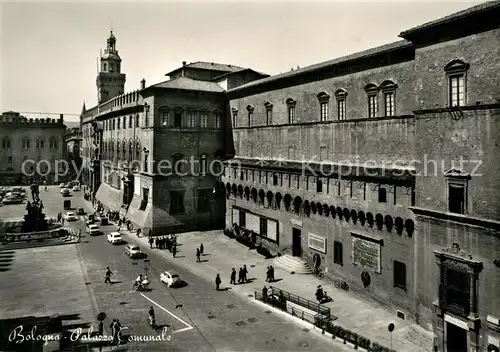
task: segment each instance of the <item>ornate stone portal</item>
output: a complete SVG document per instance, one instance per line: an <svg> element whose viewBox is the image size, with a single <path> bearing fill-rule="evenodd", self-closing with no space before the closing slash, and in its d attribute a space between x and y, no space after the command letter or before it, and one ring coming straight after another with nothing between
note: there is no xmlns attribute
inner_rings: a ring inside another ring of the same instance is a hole
<svg viewBox="0 0 500 352"><path fill-rule="evenodd" d="M464 330L463 341L465 346L461 347L464 351L477 352L481 349L479 341L481 324L478 314L478 281L479 275L483 268L482 262L476 261L468 253L461 249L458 243L454 243L451 248L435 251L436 262L439 268L439 280L438 285L439 289L438 300L433 303L434 307L433 327L434 331L434 345L435 351L449 351L452 344L459 343L460 337L448 330L449 326L456 331Z"/></svg>

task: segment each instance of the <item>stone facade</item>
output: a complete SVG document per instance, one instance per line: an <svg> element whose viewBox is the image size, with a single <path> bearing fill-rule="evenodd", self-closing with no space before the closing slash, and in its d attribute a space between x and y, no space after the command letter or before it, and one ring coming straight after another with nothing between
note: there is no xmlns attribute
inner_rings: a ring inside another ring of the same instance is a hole
<svg viewBox="0 0 500 352"><path fill-rule="evenodd" d="M63 175L64 171L56 172L58 166L57 161L65 161L65 155L64 136L66 128L61 114L58 119L47 118L43 119L27 118L16 112L5 112L0 117L0 164L2 168L0 174L1 184L5 185L26 184L33 181L45 181L49 184L66 181Z"/></svg>
<svg viewBox="0 0 500 352"><path fill-rule="evenodd" d="M226 140L226 151L234 156L227 163L217 190L226 195L226 225L237 223L259 234L264 244L280 252L302 257L320 266L331 278L342 278L355 290L390 306L396 316L414 321L435 332L435 350L480 351L499 347L500 290L497 285L500 278L500 197L498 171L498 136L500 109L500 32L498 25L500 2L480 5L455 15L400 33L404 40L334 60L252 82L226 92L231 133ZM362 273L367 273L370 280L362 280Z"/></svg>

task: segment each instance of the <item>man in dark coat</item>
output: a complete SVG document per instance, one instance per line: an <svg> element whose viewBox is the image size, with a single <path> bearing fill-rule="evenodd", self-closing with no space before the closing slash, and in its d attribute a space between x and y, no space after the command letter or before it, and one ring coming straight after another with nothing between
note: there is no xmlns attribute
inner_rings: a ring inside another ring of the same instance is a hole
<svg viewBox="0 0 500 352"><path fill-rule="evenodd" d="M235 268L232 268L232 270L230 278L230 284L236 285L236 273Z"/></svg>
<svg viewBox="0 0 500 352"><path fill-rule="evenodd" d="M197 248L196 253L197 260L195 261L200 262L201 262L200 257L201 253L199 248Z"/></svg>
<svg viewBox="0 0 500 352"><path fill-rule="evenodd" d="M220 289L221 279L219 274L217 274L215 281L216 286L216 290L219 291Z"/></svg>

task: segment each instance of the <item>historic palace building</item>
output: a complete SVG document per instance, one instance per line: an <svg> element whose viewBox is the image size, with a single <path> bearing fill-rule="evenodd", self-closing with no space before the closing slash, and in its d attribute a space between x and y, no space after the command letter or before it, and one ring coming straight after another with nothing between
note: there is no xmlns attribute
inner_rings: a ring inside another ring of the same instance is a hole
<svg viewBox="0 0 500 352"><path fill-rule="evenodd" d="M226 227L235 223L259 234L265 244L278 252L295 256L322 268L331 278L343 278L351 288L390 306L399 318L413 320L435 332L435 351L499 351L500 332L500 1L483 4L403 32L399 35L402 40L344 57L251 82L226 91L228 134L224 151L233 157L225 161L225 171L217 190L226 194Z"/></svg>
<svg viewBox="0 0 500 352"><path fill-rule="evenodd" d="M56 183L56 168L60 164L56 162L65 160L65 147L63 141L66 128L63 121L63 114L58 119L48 118L38 119L28 118L20 115L20 113L10 111L0 115L0 185L12 185L27 184L34 181L40 182L45 181L49 184ZM61 169L58 174L63 174L65 169ZM60 167L64 167L61 162Z"/></svg>
<svg viewBox="0 0 500 352"><path fill-rule="evenodd" d="M224 147L227 134L224 126L225 90L268 76L252 70L236 66L205 62L183 63L181 67L167 74L169 80L147 87L145 80L140 81L140 90L125 93L125 75L121 69L121 59L116 48L116 39L112 32L101 60L100 69L97 79L98 105L90 109L83 107L81 115L82 147L82 160L84 167L84 182L90 187L96 198L107 209L119 212L145 231L152 229L153 233L176 232L197 229L222 228L224 224L225 199L223 194L215 192L216 174L222 174L222 165L220 161L225 154Z"/></svg>

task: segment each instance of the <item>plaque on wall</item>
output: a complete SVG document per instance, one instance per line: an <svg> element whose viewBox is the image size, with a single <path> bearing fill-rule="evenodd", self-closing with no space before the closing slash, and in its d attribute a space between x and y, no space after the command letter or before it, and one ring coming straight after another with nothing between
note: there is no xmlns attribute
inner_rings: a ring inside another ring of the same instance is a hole
<svg viewBox="0 0 500 352"><path fill-rule="evenodd" d="M277 242L278 242L278 223L275 221L268 219L267 222L267 238L272 241Z"/></svg>
<svg viewBox="0 0 500 352"><path fill-rule="evenodd" d="M378 273L382 272L381 271L381 243L375 240L371 240L367 238L358 236L352 233L352 256L353 264L361 267L366 270Z"/></svg>
<svg viewBox="0 0 500 352"><path fill-rule="evenodd" d="M246 213L246 229L249 230L253 231L258 234L260 234L260 217L250 213Z"/></svg>

